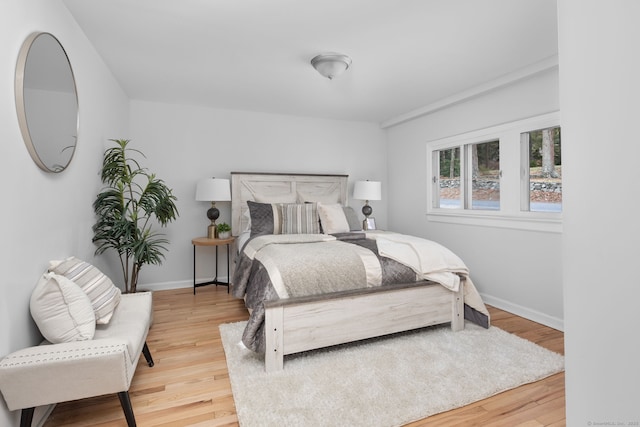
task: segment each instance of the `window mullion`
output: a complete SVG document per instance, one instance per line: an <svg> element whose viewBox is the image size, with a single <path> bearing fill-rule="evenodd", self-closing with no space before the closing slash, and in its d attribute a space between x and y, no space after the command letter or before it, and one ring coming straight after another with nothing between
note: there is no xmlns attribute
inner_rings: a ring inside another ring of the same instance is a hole
<svg viewBox="0 0 640 427"><path fill-rule="evenodd" d="M432 199L432 208L436 208L440 207L440 175L441 175L439 158L440 152L438 151L433 151L431 156L432 160L432 171L433 171L431 179Z"/></svg>
<svg viewBox="0 0 640 427"><path fill-rule="evenodd" d="M530 138L529 133L525 132L520 134L520 211L530 211L530 161L529 157L530 147Z"/></svg>
<svg viewBox="0 0 640 427"><path fill-rule="evenodd" d="M461 168L461 195L464 209L472 210L472 193L473 165L471 145L467 144L460 147L461 153L464 153L463 158L463 164Z"/></svg>

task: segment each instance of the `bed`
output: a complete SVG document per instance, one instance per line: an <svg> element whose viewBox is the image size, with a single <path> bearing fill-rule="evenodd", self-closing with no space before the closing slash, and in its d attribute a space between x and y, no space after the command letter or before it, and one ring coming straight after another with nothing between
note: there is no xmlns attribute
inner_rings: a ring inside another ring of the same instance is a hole
<svg viewBox="0 0 640 427"><path fill-rule="evenodd" d="M354 210L348 207L348 175L257 173L231 172L232 203L232 230L238 241L239 252L232 282L232 292L235 297L244 299L251 314L243 336L243 343L249 348L265 355L265 370L271 372L283 369L286 355L449 322L453 331L463 330L465 319L489 327L489 316L461 260L447 249L431 241L384 231L362 231Z"/></svg>

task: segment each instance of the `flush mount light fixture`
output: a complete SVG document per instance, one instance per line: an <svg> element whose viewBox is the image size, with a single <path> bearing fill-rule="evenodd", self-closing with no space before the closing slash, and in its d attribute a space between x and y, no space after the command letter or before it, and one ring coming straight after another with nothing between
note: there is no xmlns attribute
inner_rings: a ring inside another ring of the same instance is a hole
<svg viewBox="0 0 640 427"><path fill-rule="evenodd" d="M349 68L352 62L351 58L347 55L336 53L327 53L318 55L311 59L311 65L323 76L331 80L335 77L341 74Z"/></svg>

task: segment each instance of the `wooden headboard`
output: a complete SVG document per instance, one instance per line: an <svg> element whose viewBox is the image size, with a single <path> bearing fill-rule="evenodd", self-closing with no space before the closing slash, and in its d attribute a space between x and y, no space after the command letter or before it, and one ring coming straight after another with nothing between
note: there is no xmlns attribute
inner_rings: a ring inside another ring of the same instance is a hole
<svg viewBox="0 0 640 427"><path fill-rule="evenodd" d="M309 202L340 203L346 206L348 202L347 185L349 175L300 174L231 172L232 209L231 213L232 233L236 236L242 232L248 226L248 215L244 215L248 210L247 200L266 203L300 203Z"/></svg>

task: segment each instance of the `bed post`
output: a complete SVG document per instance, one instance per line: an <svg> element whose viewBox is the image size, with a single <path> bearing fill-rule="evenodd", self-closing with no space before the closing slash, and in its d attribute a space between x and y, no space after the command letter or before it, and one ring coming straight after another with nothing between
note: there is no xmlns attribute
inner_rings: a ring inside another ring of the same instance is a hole
<svg viewBox="0 0 640 427"><path fill-rule="evenodd" d="M283 315L284 309L281 305L280 307L265 307L265 369L267 373L282 370L283 366L284 351L283 344Z"/></svg>
<svg viewBox="0 0 640 427"><path fill-rule="evenodd" d="M460 282L459 290L456 292L452 292L452 318L451 325L452 331L457 332L464 329L464 279L462 278Z"/></svg>

